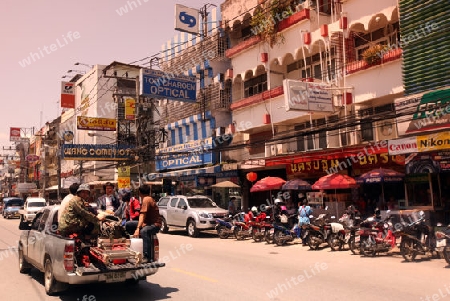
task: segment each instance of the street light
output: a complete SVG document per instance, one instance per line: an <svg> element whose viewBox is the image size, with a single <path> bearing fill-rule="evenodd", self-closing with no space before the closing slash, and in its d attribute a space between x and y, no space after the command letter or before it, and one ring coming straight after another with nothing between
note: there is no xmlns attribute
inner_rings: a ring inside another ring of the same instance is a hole
<svg viewBox="0 0 450 301"><path fill-rule="evenodd" d="M85 66L91 68L95 67L92 65L91 65L78 62L77 62L73 64L76 65L80 65Z"/></svg>
<svg viewBox="0 0 450 301"><path fill-rule="evenodd" d="M86 72L87 71L77 70L73 70L71 69L66 72L69 73L75 72L81 74L85 74Z"/></svg>

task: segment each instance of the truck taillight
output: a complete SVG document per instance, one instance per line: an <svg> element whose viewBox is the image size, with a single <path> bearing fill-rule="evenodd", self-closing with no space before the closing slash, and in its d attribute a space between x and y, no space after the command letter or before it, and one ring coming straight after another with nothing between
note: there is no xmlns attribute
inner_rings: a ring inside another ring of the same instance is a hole
<svg viewBox="0 0 450 301"><path fill-rule="evenodd" d="M156 235L154 235L153 238L154 252L154 256L153 260L156 261L160 260L159 259L159 241Z"/></svg>
<svg viewBox="0 0 450 301"><path fill-rule="evenodd" d="M73 242L66 242L64 250L64 267L66 271L71 272L74 270L74 246Z"/></svg>

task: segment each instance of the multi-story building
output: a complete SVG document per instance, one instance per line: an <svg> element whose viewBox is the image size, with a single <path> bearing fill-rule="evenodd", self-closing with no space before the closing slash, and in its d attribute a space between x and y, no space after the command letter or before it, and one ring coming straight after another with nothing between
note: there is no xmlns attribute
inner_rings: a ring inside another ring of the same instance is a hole
<svg viewBox="0 0 450 301"><path fill-rule="evenodd" d="M264 168L258 168L254 165L241 164L258 173L259 178L268 175L276 175L289 178L299 177L313 182L330 171L332 167L338 167L335 171L355 176L374 168L382 166L405 171L401 159L388 155L387 140L397 137L395 119L394 100L403 96L402 66L399 25L399 11L396 0L378 0L368 5L363 1L352 0L344 1L298 1L292 0L242 1L230 0L221 4L223 23L231 44L225 55L232 60L233 76L230 80L232 93L232 124L244 124L249 125L241 130L249 135L245 148L241 149L240 161L244 163L260 163ZM406 198L402 190L388 186L385 197ZM344 194L333 194L337 199L347 201L355 200L356 194L351 190ZM369 187L365 190L373 198L380 198L379 192ZM266 196L254 193L251 199L261 203ZM314 92L324 101L317 106ZM357 157L356 162L348 161L350 157Z"/></svg>

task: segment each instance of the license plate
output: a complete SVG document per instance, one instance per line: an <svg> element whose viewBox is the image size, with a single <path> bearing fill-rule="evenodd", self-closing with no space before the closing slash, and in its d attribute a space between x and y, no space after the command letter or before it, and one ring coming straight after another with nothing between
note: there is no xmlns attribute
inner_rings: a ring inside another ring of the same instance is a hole
<svg viewBox="0 0 450 301"><path fill-rule="evenodd" d="M106 282L109 283L120 282L124 282L126 279L126 273L124 272L112 272L107 274L106 275Z"/></svg>
<svg viewBox="0 0 450 301"><path fill-rule="evenodd" d="M436 243L436 247L445 247L446 245L446 239L440 239L442 240L437 240Z"/></svg>

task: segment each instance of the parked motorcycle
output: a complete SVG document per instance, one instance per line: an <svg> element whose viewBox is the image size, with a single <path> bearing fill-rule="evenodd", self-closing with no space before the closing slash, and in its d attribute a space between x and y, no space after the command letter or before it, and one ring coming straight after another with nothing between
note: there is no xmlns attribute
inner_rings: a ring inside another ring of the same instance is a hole
<svg viewBox="0 0 450 301"><path fill-rule="evenodd" d="M230 235L234 234L233 226L236 218L236 214L233 218L233 216L226 217L222 219L218 218L217 220L216 218L216 224L215 228L218 234L219 238L223 239L227 239Z"/></svg>
<svg viewBox="0 0 450 301"><path fill-rule="evenodd" d="M447 263L448 264L450 265L450 225L445 228L446 229L438 230L435 232L436 242L436 250L438 253L443 255L443 257ZM439 225L438 223L438 227L441 227L440 223Z"/></svg>
<svg viewBox="0 0 450 301"><path fill-rule="evenodd" d="M284 245L288 242L292 242L293 240L297 238L297 234L295 231L296 226L298 222L298 218L296 213L287 217L288 219L286 223L275 223L273 224L274 230L274 235L273 239L274 243L280 246Z"/></svg>
<svg viewBox="0 0 450 301"><path fill-rule="evenodd" d="M328 237L331 233L331 226L328 222L328 217L327 219L328 214L321 214L315 219L313 219L306 229L307 233L305 238L306 238L307 243L312 250L317 250L321 244L326 243L328 239Z"/></svg>
<svg viewBox="0 0 450 301"><path fill-rule="evenodd" d="M233 226L232 228L234 235L237 240L244 240L245 238L252 237L252 232L251 219L249 215L250 214L245 214L245 217L243 221L242 218L242 212L239 220L235 221Z"/></svg>
<svg viewBox="0 0 450 301"><path fill-rule="evenodd" d="M356 232L359 228L360 221L359 212L351 205L339 220L339 223L331 223L331 233L328 238L328 243L330 247L333 251L342 250L347 243L350 249L354 254L357 251L352 250L352 244L354 245L359 242L359 236L356 242ZM357 254L359 254L359 244L358 249Z"/></svg>
<svg viewBox="0 0 450 301"><path fill-rule="evenodd" d="M360 251L362 255L369 256L374 256L378 253L384 252L388 252L396 246L396 237L392 229L391 217L388 210L388 216L383 220L376 218L372 217L367 219L363 222L359 231L360 241Z"/></svg>
<svg viewBox="0 0 450 301"><path fill-rule="evenodd" d="M429 252L432 256L436 249L436 239L434 231L432 231L431 226L426 224L425 213L422 211L419 212L419 217L417 220L410 223L405 222L402 217L402 222L397 226L396 233L397 235L401 236L400 251L403 257L407 261L414 261L417 255L424 255Z"/></svg>
<svg viewBox="0 0 450 301"><path fill-rule="evenodd" d="M270 219L270 217L265 215L267 214L263 212L262 212L258 214L254 220L250 221L250 225L252 228L252 237L255 242L261 242L264 238L265 237L266 225Z"/></svg>

